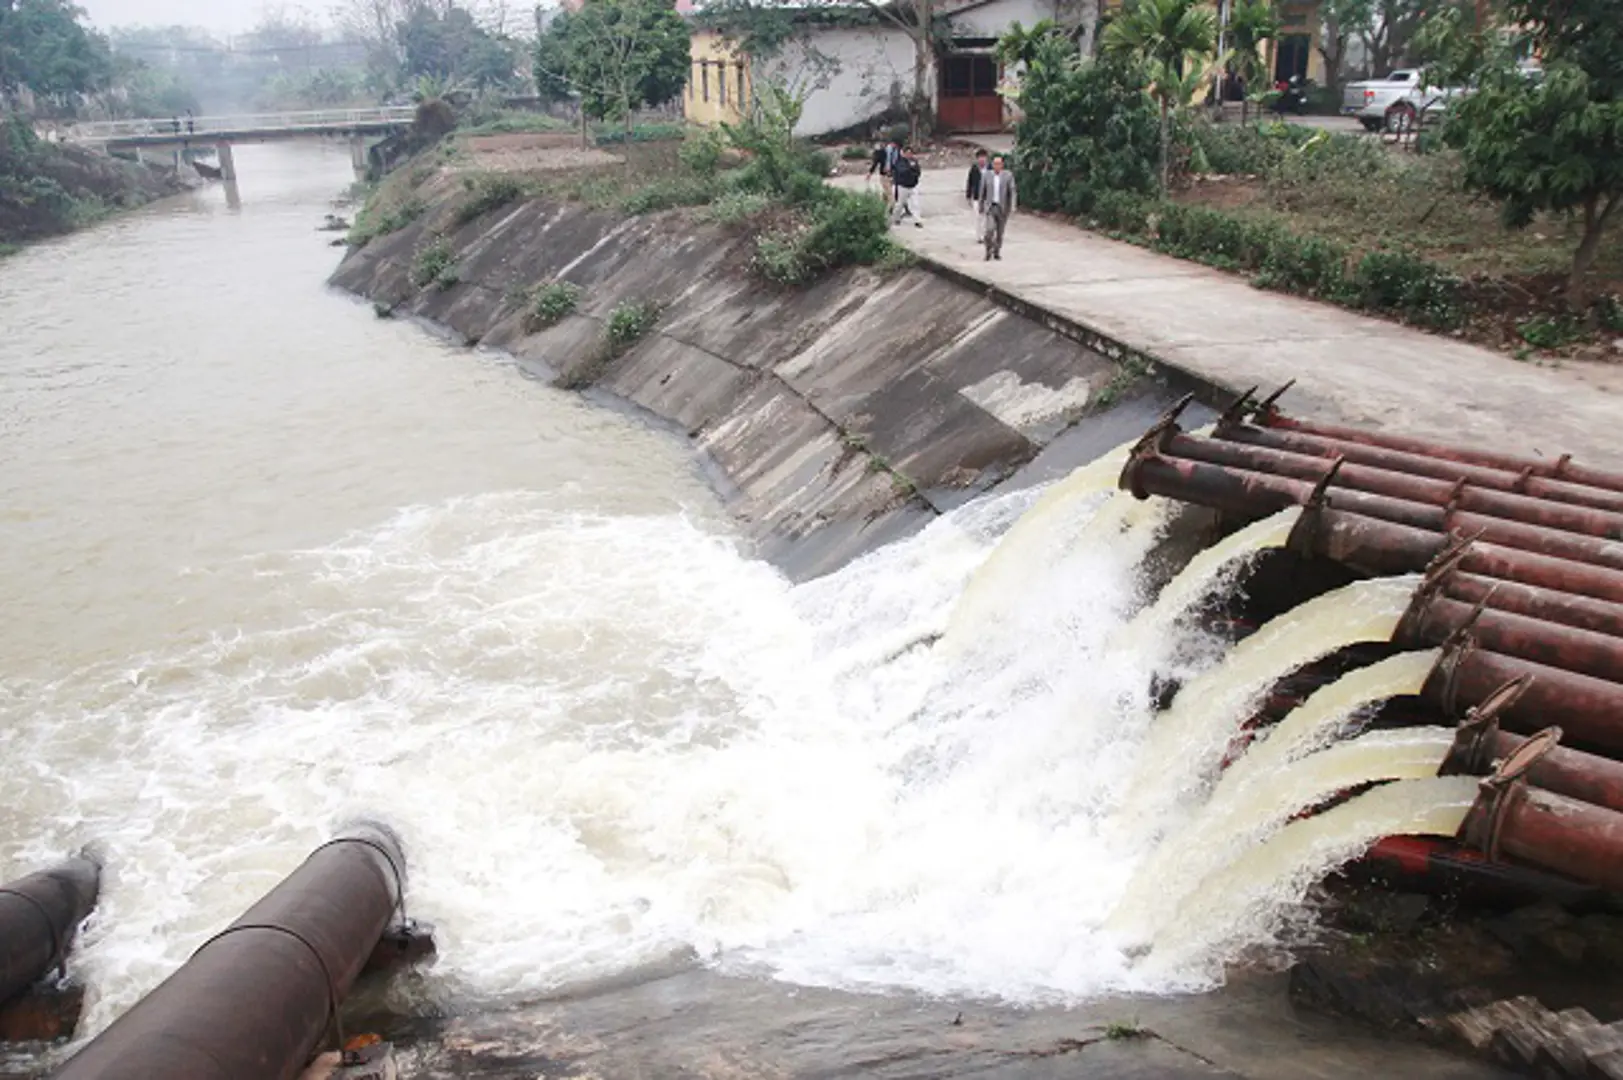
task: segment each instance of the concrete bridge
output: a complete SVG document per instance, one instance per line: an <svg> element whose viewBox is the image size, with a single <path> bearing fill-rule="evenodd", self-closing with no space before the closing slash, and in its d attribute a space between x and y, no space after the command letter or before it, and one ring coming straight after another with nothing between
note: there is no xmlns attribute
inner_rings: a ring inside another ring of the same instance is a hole
<svg viewBox="0 0 1623 1080"><path fill-rule="evenodd" d="M217 148L223 177L229 184L236 181L235 161L231 151L232 145L312 137L349 138L353 164L359 175L365 173L367 139L386 135L409 126L416 112L413 106L386 107L164 119L156 118L79 123L61 133L66 141L105 148L109 151L173 151L210 146Z"/></svg>

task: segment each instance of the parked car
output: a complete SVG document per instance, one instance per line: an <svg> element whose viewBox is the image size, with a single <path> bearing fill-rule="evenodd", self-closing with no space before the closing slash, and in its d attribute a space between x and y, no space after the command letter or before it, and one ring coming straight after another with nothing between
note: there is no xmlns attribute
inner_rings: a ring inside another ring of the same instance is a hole
<svg viewBox="0 0 1623 1080"><path fill-rule="evenodd" d="M1417 68L1391 71L1385 78L1365 80L1349 84L1344 89L1340 114L1357 118L1367 130L1378 131L1390 126L1394 122L1412 121L1446 106L1447 101L1455 95L1455 91L1424 86L1423 71Z"/></svg>

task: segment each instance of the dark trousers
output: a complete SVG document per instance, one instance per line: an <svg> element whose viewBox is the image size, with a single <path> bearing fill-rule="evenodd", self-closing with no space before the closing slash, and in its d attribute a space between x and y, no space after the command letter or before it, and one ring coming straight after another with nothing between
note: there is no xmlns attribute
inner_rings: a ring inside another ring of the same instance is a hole
<svg viewBox="0 0 1623 1080"><path fill-rule="evenodd" d="M1001 204L992 204L987 207L986 215L984 240L987 258L1000 257L1007 215L1006 209Z"/></svg>

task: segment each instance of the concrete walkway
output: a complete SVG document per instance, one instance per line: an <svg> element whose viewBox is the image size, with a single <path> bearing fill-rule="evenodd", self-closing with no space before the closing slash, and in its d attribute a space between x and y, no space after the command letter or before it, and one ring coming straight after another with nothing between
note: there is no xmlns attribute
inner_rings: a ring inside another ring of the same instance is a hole
<svg viewBox="0 0 1623 1080"><path fill-rule="evenodd" d="M926 173L921 187L925 228L900 227L895 237L926 260L991 287L1231 392L1259 385L1268 393L1292 378L1298 382L1281 403L1292 414L1525 453L1570 454L1596 465L1623 469L1623 363L1541 367L1478 347L1316 302L1254 288L1241 278L1062 224L1017 213L1008 226L1002 260L988 263L974 237L973 215L963 199L964 175L957 171ZM845 177L839 183L860 188L861 178Z"/></svg>

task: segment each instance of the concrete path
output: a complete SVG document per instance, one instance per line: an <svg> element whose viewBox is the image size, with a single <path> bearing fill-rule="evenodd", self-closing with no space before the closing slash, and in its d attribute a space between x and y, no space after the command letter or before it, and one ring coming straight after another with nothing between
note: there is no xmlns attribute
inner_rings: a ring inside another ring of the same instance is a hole
<svg viewBox="0 0 1623 1080"><path fill-rule="evenodd" d="M1298 382L1281 403L1292 414L1531 454L1569 454L1598 466L1623 468L1623 364L1570 364L1561 369L1522 362L1482 348L1315 302L1253 288L1244 279L1055 222L1017 213L1008 226L1002 260L988 263L974 237L973 215L963 199L963 175L957 171L926 173L921 187L925 228L900 227L895 236L927 262L944 266L1210 383L1237 392L1256 385L1268 393L1292 378ZM846 177L837 182L860 188L861 178Z"/></svg>

